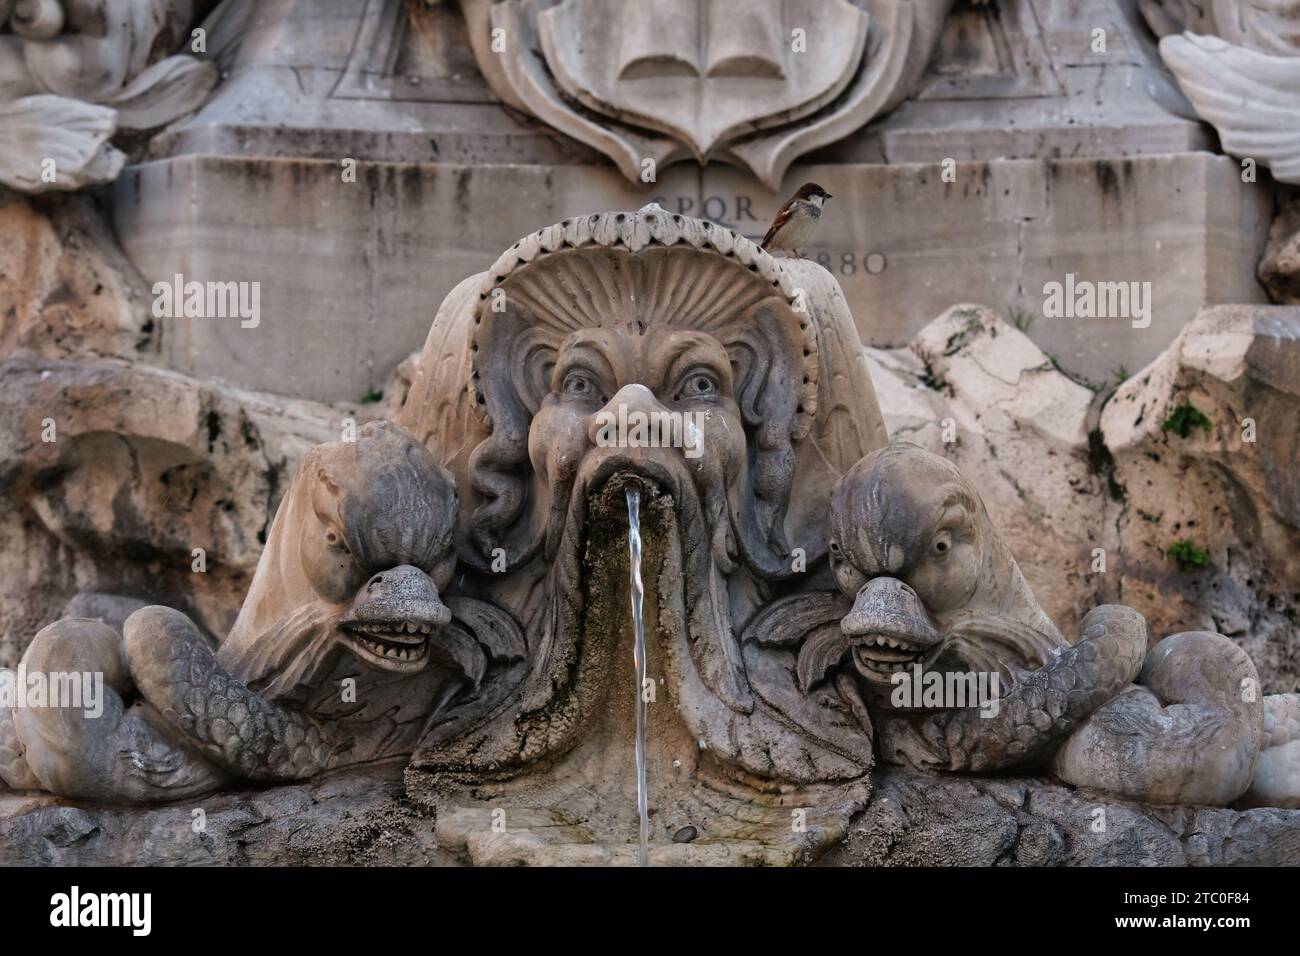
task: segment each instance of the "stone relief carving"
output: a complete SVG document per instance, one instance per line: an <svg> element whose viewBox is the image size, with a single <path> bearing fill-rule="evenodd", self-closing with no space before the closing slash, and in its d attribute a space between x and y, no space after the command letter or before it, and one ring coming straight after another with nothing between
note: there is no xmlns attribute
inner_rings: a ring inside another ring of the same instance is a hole
<svg viewBox="0 0 1300 956"><path fill-rule="evenodd" d="M525 809L550 828L576 816L587 821L556 854L577 859L601 845L627 845L625 813L590 795L632 779L626 661L630 659L625 488L635 483L642 491L646 625L657 695L648 737L652 805L766 861L799 859L843 831L848 814L866 798L872 741L855 712L830 695L822 706L793 691L791 671L776 660L755 662L740 625L773 594L795 585L825 554L826 514L822 502L839 470L885 440L884 427L842 295L830 276L810 262L780 262L728 229L649 206L637 213L610 213L567 220L524 238L487 273L457 287L435 320L400 421L415 437L447 450L462 498L459 587L505 608L523 624L533 668L517 697L482 725L450 742L436 730L413 757L407 787L443 805L438 824L450 844L466 840L490 808L446 789L500 779L497 804ZM695 433L693 448L603 442L598 423L606 416L682 422ZM789 807L798 792L818 826L792 834ZM497 861L528 853L525 836L490 850ZM492 573L493 552L510 574Z"/></svg>
<svg viewBox="0 0 1300 956"><path fill-rule="evenodd" d="M1295 0L1217 0L1207 5L1146 0L1140 7L1160 41L1160 54L1200 117L1218 130L1224 150L1237 157L1253 159L1271 169L1276 179L1288 183L1300 183L1300 3Z"/></svg>
<svg viewBox="0 0 1300 956"><path fill-rule="evenodd" d="M165 56L190 40L190 24L215 6L210 0L12 0L0 4L0 183L25 193L75 189L116 179L127 157L108 142L118 130L146 130L161 126L197 108L215 87L220 73L213 61L186 53ZM217 9L202 25L212 35L229 10ZM219 37L215 35L206 49L217 51ZM223 7L243 4L243 0L227 0Z"/></svg>
<svg viewBox="0 0 1300 956"><path fill-rule="evenodd" d="M8 786L112 802L150 802L210 791L233 780L284 782L382 758L407 758L406 794L437 811L437 840L476 863L617 862L633 858L639 798L654 810L653 862L802 863L839 841L870 795L874 758L927 770L1049 769L1063 781L1153 803L1300 805L1298 696L1257 696L1254 664L1222 635L1188 631L1152 645L1144 617L1123 605L1095 607L1072 636L1047 619L970 481L948 461L902 441L890 445L855 326L835 278L810 260L777 260L733 231L653 206L568 219L519 239L487 272L465 279L439 307L397 423L377 422L306 455L279 510L234 629L215 649L184 613L155 606L134 611L122 630L79 618L52 623L31 642L19 670L103 672L108 720L64 708L13 708L0 723L0 777ZM943 678L975 675L975 698L894 699L912 669ZM643 582L648 683L633 678L632 574ZM640 499L640 556L629 556L629 495ZM635 739L643 741L646 791L638 795ZM636 698L649 699L647 727L636 731Z"/></svg>
<svg viewBox="0 0 1300 956"><path fill-rule="evenodd" d="M801 0L776 6L756 0L673 0L651 4L589 0L461 0L479 66L492 89L504 102L605 153L629 180L640 181L648 159L661 166L686 158L721 160L748 169L769 188L777 189L787 167L802 154L843 137L901 103L924 70L953 0Z"/></svg>

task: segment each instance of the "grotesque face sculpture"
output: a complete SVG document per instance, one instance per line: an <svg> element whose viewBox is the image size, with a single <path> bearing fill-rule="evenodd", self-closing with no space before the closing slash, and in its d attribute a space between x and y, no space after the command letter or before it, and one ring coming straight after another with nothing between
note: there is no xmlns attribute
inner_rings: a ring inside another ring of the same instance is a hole
<svg viewBox="0 0 1300 956"><path fill-rule="evenodd" d="M600 792L619 761L632 761L632 729L626 709L631 641L627 488L639 490L648 669L659 703L650 712L645 754L655 802L687 812L696 788L719 776L771 788L862 781L871 761L871 741L851 712L804 702L787 668L744 650L742 628L777 588L794 587L821 568L828 535L825 501L835 477L885 437L855 329L832 278L812 264L776 260L728 230L649 206L637 213L610 213L566 221L522 240L473 288L454 291L435 322L400 423L420 439L445 450L462 493L457 586L501 604L518 617L529 642L530 667L515 705L457 739L431 738L412 763L439 776L518 775L553 805L587 800L572 787ZM466 366L476 415L458 420L445 411L463 391ZM593 821L623 806L617 801L592 807ZM773 812L774 827L788 832L788 811Z"/></svg>
<svg viewBox="0 0 1300 956"><path fill-rule="evenodd" d="M727 563L734 552L726 510L726 488L736 485L746 454L746 425L734 395L733 373L729 355L717 338L694 329L660 326L642 331L636 328L579 330L567 336L556 354L548 392L530 425L528 440L530 463L539 480L551 488L556 502L587 499L614 475L634 475L681 505L689 500L693 510L704 510L718 533L717 556Z"/></svg>

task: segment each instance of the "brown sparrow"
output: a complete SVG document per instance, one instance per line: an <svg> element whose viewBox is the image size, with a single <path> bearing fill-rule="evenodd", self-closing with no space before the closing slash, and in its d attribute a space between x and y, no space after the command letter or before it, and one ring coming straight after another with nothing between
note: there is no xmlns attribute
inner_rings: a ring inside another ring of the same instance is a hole
<svg viewBox="0 0 1300 956"><path fill-rule="evenodd" d="M790 250L802 258L799 248L811 240L820 218L825 200L833 197L816 183L806 183L786 202L777 214L761 243L762 248L767 251L780 250Z"/></svg>

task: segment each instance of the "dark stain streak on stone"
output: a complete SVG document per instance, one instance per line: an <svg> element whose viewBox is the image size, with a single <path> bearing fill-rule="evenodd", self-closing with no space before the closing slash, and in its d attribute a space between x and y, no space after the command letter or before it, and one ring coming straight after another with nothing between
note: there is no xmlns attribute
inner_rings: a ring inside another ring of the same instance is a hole
<svg viewBox="0 0 1300 956"><path fill-rule="evenodd" d="M214 451L216 440L221 434L220 415L214 410L210 409L207 413L206 418L206 423L208 435L208 451Z"/></svg>
<svg viewBox="0 0 1300 956"><path fill-rule="evenodd" d="M1117 202L1122 201L1124 189L1129 183L1132 177L1132 165L1130 160L1123 160L1118 171L1114 162L1102 159L1095 162L1094 166L1100 188L1104 197Z"/></svg>
<svg viewBox="0 0 1300 956"><path fill-rule="evenodd" d="M455 202L457 212L467 220L472 216L469 203L469 182L472 172L470 168L462 168L456 171Z"/></svg>

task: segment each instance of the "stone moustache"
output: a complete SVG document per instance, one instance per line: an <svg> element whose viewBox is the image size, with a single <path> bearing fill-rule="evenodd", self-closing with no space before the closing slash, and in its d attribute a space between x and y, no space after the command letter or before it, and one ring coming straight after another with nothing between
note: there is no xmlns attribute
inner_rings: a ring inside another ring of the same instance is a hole
<svg viewBox="0 0 1300 956"><path fill-rule="evenodd" d="M407 759L406 795L437 812L437 841L477 863L621 862L634 856L633 694L648 694L647 774L656 830L651 863L800 863L839 841L870 795L874 758L933 771L1050 770L1064 781L1154 803L1298 803L1300 779L1288 750L1298 725L1295 696L1258 698L1253 664L1229 639L1198 631L1150 646L1144 618L1126 606L1099 606L1067 637L1043 613L970 482L950 463L907 443L889 443L856 329L835 278L811 261L775 259L731 230L651 207L568 219L519 240L486 272L463 280L438 309L398 422L368 424L353 441L326 444L305 458L277 515L251 589L231 634L216 647L180 612L150 606L128 618L124 635L83 619L50 624L27 649L25 668L101 669L119 700L96 722L78 712L24 710L0 726L0 775L13 788L37 787L88 800L147 802L209 791L233 779L279 782L388 757ZM892 706L892 676L916 663L933 671L997 673L1000 706ZM649 687L633 686L625 489L640 490ZM601 442L599 423L622 411L650 416L678 413L699 425L693 458L681 446Z"/></svg>

